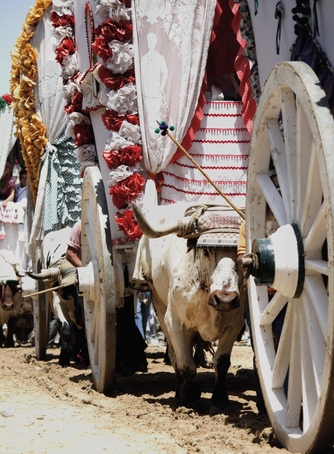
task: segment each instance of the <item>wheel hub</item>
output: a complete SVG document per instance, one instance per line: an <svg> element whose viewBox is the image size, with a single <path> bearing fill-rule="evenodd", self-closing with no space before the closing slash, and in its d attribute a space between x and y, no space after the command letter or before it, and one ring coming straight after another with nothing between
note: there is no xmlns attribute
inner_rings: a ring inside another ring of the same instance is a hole
<svg viewBox="0 0 334 454"><path fill-rule="evenodd" d="M79 292L81 295L90 297L90 300L97 301L99 297L99 280L100 282L99 275L98 264L95 260L91 260L86 267L78 267L77 269L79 285Z"/></svg>
<svg viewBox="0 0 334 454"><path fill-rule="evenodd" d="M295 224L288 224L278 228L274 234L267 238L254 240L252 246L252 254L251 269L248 270L254 277L257 285L267 285L277 290L283 295L290 298L299 298L303 289L305 274L304 253L302 240L298 226ZM249 269L249 264L246 263Z"/></svg>

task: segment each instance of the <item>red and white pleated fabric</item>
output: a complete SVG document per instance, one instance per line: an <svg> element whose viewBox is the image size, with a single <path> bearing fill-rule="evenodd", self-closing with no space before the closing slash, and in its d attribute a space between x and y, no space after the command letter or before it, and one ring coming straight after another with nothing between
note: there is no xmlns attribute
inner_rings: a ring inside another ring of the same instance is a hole
<svg viewBox="0 0 334 454"><path fill-rule="evenodd" d="M204 117L199 130L196 134L189 153L228 198L239 208L245 207L249 147L250 141L250 135L244 123L242 116L242 102L224 101L212 101L205 104L203 108ZM187 157L183 156L176 162L167 166L163 172L164 180L161 189L161 204L174 203L178 201L187 201L197 203L208 201L215 203L225 203L224 200Z"/></svg>

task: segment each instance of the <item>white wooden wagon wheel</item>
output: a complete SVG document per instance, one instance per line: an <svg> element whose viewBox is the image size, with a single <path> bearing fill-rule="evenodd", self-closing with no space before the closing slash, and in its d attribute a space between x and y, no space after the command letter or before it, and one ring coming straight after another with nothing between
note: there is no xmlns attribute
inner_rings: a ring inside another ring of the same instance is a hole
<svg viewBox="0 0 334 454"><path fill-rule="evenodd" d="M274 67L265 84L256 115L252 137L248 177L246 213L246 234L248 251L252 251L256 260L248 284L248 288L255 352L265 404L273 427L282 445L292 452L319 453L332 441L334 409L334 383L333 372L334 350L333 334L334 330L334 250L334 124L325 95L316 76L310 67L300 62L283 62ZM280 319L284 325L279 328Z"/></svg>
<svg viewBox="0 0 334 454"><path fill-rule="evenodd" d="M107 393L112 387L115 372L116 350L116 308L114 272L111 259L111 237L109 225L108 212L103 183L100 171L97 167L88 167L85 172L82 195L82 228L81 235L83 268L78 268L79 290L83 293L84 303L85 324L88 348L94 383L98 392Z"/></svg>
<svg viewBox="0 0 334 454"><path fill-rule="evenodd" d="M35 343L35 352L37 360L46 360L46 355L47 347L49 339L49 332L50 310L49 303L46 294L42 293L33 298L34 310L34 321ZM43 266L41 262L41 252L39 248L37 248L37 273L41 272ZM37 291L40 292L45 290L44 282L41 280L37 280Z"/></svg>

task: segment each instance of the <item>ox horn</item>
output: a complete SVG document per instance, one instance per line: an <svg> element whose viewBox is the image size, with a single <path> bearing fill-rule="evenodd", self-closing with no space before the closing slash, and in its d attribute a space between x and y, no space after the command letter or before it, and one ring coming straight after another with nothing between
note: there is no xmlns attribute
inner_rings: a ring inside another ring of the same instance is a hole
<svg viewBox="0 0 334 454"><path fill-rule="evenodd" d="M28 276L36 280L44 280L56 277L59 275L59 268L52 268L48 269L45 269L41 271L42 272L36 274L31 272L32 271L27 271Z"/></svg>
<svg viewBox="0 0 334 454"><path fill-rule="evenodd" d="M171 234L177 234L181 231L182 220L167 220L164 224L153 226L148 223L140 209L137 204L133 202L132 207L139 225L144 235L150 238L159 238L166 235Z"/></svg>

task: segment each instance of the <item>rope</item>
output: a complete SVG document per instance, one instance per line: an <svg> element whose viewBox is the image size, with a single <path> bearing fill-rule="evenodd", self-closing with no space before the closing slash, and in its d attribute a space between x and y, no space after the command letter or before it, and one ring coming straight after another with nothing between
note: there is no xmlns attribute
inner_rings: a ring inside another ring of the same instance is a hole
<svg viewBox="0 0 334 454"><path fill-rule="evenodd" d="M188 238L196 236L199 236L200 232L198 232L197 227L197 222L200 216L201 216L208 210L208 205L202 203L202 205L190 207L185 211L185 217L190 216L187 224L179 223L179 231L178 236L184 238Z"/></svg>

